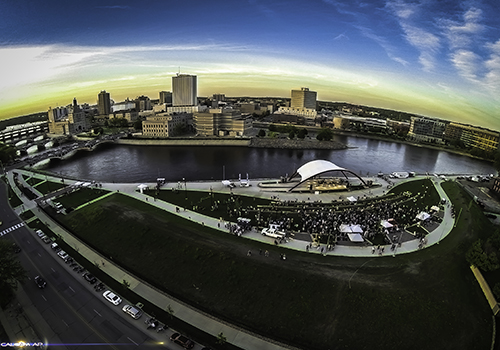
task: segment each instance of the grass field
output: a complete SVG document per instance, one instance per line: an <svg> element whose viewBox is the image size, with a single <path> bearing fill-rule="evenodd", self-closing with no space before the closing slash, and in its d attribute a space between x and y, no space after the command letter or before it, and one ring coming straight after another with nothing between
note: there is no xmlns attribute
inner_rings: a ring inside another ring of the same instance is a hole
<svg viewBox="0 0 500 350"><path fill-rule="evenodd" d="M66 208L76 208L82 205L98 198L110 192L102 189L94 188L80 188L80 189L65 195L57 198L56 201L62 204Z"/></svg>
<svg viewBox="0 0 500 350"><path fill-rule="evenodd" d="M37 191L41 192L44 195L62 188L66 186L65 184L57 182L45 181L40 183L34 187Z"/></svg>
<svg viewBox="0 0 500 350"><path fill-rule="evenodd" d="M221 233L185 220L123 195L115 194L59 219L66 226L91 245L139 276L169 292L173 295L215 315L270 337L309 349L345 348L360 349L376 348L393 349L486 349L491 343L491 312L480 289L464 259L464 255L470 244L486 230L491 228L479 209L473 204L470 211L464 211L455 230L438 245L415 253L394 257L357 258L326 257L291 251ZM457 208L470 204L467 196L453 183L445 183L450 197ZM271 251L269 258L258 254L259 249ZM287 253L287 261L278 259L281 252ZM254 253L250 258L246 253L251 249Z"/></svg>

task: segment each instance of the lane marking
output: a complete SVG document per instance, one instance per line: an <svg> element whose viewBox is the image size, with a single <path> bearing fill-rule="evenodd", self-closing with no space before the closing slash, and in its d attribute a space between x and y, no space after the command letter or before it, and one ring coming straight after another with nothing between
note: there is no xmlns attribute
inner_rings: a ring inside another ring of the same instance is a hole
<svg viewBox="0 0 500 350"><path fill-rule="evenodd" d="M39 253L37 253L40 258L41 256L41 254Z"/></svg>
<svg viewBox="0 0 500 350"><path fill-rule="evenodd" d="M55 272L57 272L53 269L55 268L51 268L52 271Z"/></svg>
<svg viewBox="0 0 500 350"><path fill-rule="evenodd" d="M44 296L43 294L42 297L46 302L47 300Z"/></svg>
<svg viewBox="0 0 500 350"><path fill-rule="evenodd" d="M62 318L62 322L69 328L69 326Z"/></svg>
<svg viewBox="0 0 500 350"><path fill-rule="evenodd" d="M95 313L101 317L103 316L97 311L98 310L93 309Z"/></svg>
<svg viewBox="0 0 500 350"><path fill-rule="evenodd" d="M137 345L139 344L134 341L129 337L126 338L128 339L137 346L139 346Z"/></svg>
<svg viewBox="0 0 500 350"><path fill-rule="evenodd" d="M69 289L75 293L76 293L74 289L70 286L69 285Z"/></svg>

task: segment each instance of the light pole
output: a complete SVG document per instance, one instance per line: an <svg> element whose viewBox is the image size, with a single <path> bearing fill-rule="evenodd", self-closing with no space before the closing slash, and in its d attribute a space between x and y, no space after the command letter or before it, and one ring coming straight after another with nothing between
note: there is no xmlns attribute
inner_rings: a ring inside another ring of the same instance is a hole
<svg viewBox="0 0 500 350"><path fill-rule="evenodd" d="M185 190L185 198L187 201L187 185L186 180L184 177L183 179Z"/></svg>

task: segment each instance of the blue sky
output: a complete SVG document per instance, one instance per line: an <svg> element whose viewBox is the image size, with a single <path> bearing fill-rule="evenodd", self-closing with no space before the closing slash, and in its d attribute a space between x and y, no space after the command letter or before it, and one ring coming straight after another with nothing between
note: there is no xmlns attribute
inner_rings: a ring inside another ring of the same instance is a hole
<svg viewBox="0 0 500 350"><path fill-rule="evenodd" d="M199 75L199 96L209 96L213 94L290 97L290 90L304 86L316 91L320 100L341 101L395 109L477 125L500 130L500 4L499 0L477 1L416 1L398 0L360 1L338 0L280 1L275 0L213 1L8 1L0 2L0 118L4 118L67 104L75 97L81 102L95 103L99 90L106 89L116 101L144 94L157 99L159 91L172 89L170 77L178 71Z"/></svg>

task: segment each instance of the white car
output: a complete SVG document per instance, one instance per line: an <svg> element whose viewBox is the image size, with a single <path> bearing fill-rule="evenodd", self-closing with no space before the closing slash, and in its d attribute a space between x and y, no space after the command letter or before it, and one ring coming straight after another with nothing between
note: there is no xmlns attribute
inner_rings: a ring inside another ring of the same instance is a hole
<svg viewBox="0 0 500 350"><path fill-rule="evenodd" d="M122 301L122 299L111 291L108 290L103 293L103 297L110 302L115 305L119 305Z"/></svg>
<svg viewBox="0 0 500 350"><path fill-rule="evenodd" d="M68 253L64 252L66 251L61 250L61 251L57 253L59 257L63 259L63 260L67 258L68 257Z"/></svg>

